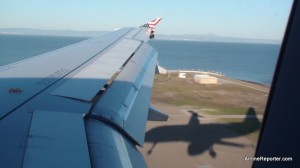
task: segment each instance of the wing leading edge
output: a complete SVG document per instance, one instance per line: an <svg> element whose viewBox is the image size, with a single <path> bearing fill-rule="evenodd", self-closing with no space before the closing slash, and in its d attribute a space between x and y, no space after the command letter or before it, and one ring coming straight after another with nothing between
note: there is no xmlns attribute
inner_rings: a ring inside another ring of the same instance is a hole
<svg viewBox="0 0 300 168"><path fill-rule="evenodd" d="M69 167L73 166L88 167L147 167L144 159L135 146L143 146L145 133L146 122L148 115L151 92L157 60L157 52L147 42L150 34L142 28L125 28L106 35L94 38L51 52L9 65L0 68L0 89L1 95L0 110L0 140L1 150L0 167Z"/></svg>

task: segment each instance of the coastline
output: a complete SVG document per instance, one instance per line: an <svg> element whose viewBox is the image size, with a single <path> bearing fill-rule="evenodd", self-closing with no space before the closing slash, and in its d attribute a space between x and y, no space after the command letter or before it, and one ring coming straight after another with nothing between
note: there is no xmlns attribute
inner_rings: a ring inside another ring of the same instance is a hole
<svg viewBox="0 0 300 168"><path fill-rule="evenodd" d="M218 83L220 84L231 83L242 86L250 88L261 91L267 93L269 93L270 89L270 85L265 84L257 82L245 80L230 78L232 77L227 77L223 74L219 72L210 71L190 70L171 70L165 69L165 68L158 65L158 68L157 73L167 75L175 74L176 75L182 73L184 73L191 78L192 75L192 79L195 75L208 75L213 77L218 78Z"/></svg>

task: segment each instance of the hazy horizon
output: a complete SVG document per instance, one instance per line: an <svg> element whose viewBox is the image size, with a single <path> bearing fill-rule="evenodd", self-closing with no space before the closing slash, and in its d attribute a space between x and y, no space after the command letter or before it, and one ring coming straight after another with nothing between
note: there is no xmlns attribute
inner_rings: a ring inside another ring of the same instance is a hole
<svg viewBox="0 0 300 168"><path fill-rule="evenodd" d="M224 36L210 33L206 34L167 34L157 33L156 36L157 39L166 40L180 40L197 41L228 42L241 42L260 43L264 43L279 44L281 43L281 39L278 40L274 39L260 39L250 38L236 37ZM111 32L111 31L102 30L96 31L81 31L69 29L59 30L42 29L20 28L0 28L0 35L2 34L19 35L48 35L53 36L51 35L58 36L73 36L88 37L92 37L105 34Z"/></svg>
<svg viewBox="0 0 300 168"><path fill-rule="evenodd" d="M122 1L118 0L106 1L101 1L93 0L89 1L71 0L60 1L56 0L50 1L27 0L27 1L18 0L14 1L5 0L0 2L0 28L25 28L51 30L60 30L97 31L101 30L110 31L122 27L133 27L141 25L157 17L163 17L162 21L156 28L158 34L176 35L181 34L213 34L222 36L257 39L264 39L281 40L285 31L286 24L289 16L292 0L279 1L269 0L255 0L251 1L229 0L224 1L208 0L197 1L191 0L182 1L170 0L163 1L155 0L151 1L141 0Z"/></svg>

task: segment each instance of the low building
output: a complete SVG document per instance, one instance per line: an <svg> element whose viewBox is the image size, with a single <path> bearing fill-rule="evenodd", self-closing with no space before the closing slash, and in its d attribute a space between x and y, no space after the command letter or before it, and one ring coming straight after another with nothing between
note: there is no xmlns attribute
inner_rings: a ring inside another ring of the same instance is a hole
<svg viewBox="0 0 300 168"><path fill-rule="evenodd" d="M186 78L186 73L181 73L181 71L178 75L179 78Z"/></svg>
<svg viewBox="0 0 300 168"><path fill-rule="evenodd" d="M218 78L208 75L195 75L194 78L195 82L199 83L200 84L218 84Z"/></svg>

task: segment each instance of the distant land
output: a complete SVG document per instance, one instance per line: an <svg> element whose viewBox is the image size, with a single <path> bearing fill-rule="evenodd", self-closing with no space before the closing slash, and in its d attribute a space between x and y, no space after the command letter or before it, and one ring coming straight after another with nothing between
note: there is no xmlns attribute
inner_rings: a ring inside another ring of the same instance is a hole
<svg viewBox="0 0 300 168"><path fill-rule="evenodd" d="M223 36L212 34L207 34L197 35L193 34L175 35L157 34L155 39L170 40L178 40L195 41L216 42L222 42L243 43L257 43L276 44L280 44L281 40L259 39L244 38L232 37ZM88 31L66 30L43 30L39 29L19 28L0 28L0 34L5 34L26 35L35 35L56 36L66 36L87 37L93 37L105 34L111 32L109 31Z"/></svg>
<svg viewBox="0 0 300 168"><path fill-rule="evenodd" d="M171 35L157 34L156 37L157 39L174 40L180 40L195 41L214 42L219 42L238 43L254 43L273 44L281 44L281 40L260 39L243 38L233 37L222 36L213 34L193 35L191 34L181 35Z"/></svg>

